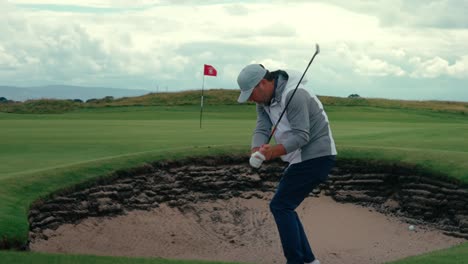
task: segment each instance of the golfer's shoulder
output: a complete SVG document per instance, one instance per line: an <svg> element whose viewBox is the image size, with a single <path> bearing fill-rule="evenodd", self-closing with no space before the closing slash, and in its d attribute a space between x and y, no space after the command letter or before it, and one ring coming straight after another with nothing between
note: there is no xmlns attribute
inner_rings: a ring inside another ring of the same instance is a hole
<svg viewBox="0 0 468 264"><path fill-rule="evenodd" d="M309 105L312 99L312 97L307 90L300 88L298 88L294 93L294 90L287 91L286 95L285 96L285 103L290 101L288 108L290 107L293 108L303 109L303 107Z"/></svg>

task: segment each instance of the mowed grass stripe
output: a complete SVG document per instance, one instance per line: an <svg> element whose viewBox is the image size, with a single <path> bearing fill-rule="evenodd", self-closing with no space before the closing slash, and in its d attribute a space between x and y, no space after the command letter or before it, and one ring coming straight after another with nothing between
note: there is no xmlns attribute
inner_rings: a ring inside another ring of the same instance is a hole
<svg viewBox="0 0 468 264"><path fill-rule="evenodd" d="M23 177L27 177L33 174L54 170L69 167L91 163L119 158L129 157L138 155L147 154L152 154L165 152L170 151L180 151L184 150L191 151L194 147L173 147L169 148L161 148L157 150L150 150L123 154L119 155L109 156L77 162L65 164L49 167L37 169L16 172L14 173L0 175L0 179L6 179L12 177L16 177L16 179ZM207 145L205 146L201 145L202 148L207 147L213 147L215 148L233 146L234 147L238 145L226 144L223 145Z"/></svg>
<svg viewBox="0 0 468 264"><path fill-rule="evenodd" d="M170 120L146 121L129 121L123 122L112 120L88 121L53 120L27 121L22 120L19 125L8 121L5 125L10 129L0 131L0 138L6 138L0 145L2 151L0 155L0 178L5 175L27 171L74 164L78 162L153 150L162 148L166 149L190 146L246 144L250 142L249 136L254 125L254 121L239 120L228 122L221 120L211 120L203 122L203 128L199 129L199 122L191 120L177 121Z"/></svg>
<svg viewBox="0 0 468 264"><path fill-rule="evenodd" d="M339 149L339 154L340 158L344 158L359 159L365 161L387 161L398 164L399 163L410 164L415 166L419 169L421 174L425 174L427 176L436 175L441 178L450 178L450 181L457 181L461 183L467 184L468 180L467 170L468 166L467 162L468 158L468 153L464 152L440 151L435 150L412 148L394 147L365 146L342 144Z"/></svg>
<svg viewBox="0 0 468 264"><path fill-rule="evenodd" d="M206 130L215 120L204 121L204 130L198 129L198 122L193 120L175 121L152 121L128 120L124 121L107 120L103 121L83 120L31 120L19 125L4 123L9 129L2 130L0 134L5 140L2 144L2 154L0 160L5 166L0 170L0 174L17 172L19 170L27 170L26 165L33 168L42 167L51 167L73 163L77 160L93 158L101 158L130 152L147 151L149 147L157 148L164 144L175 148L182 139L190 139L186 144L194 144L207 139L202 136L198 138L193 137L204 132L212 142L217 139L209 133L217 131L227 136L225 141L238 142L230 134L237 136L237 140L249 141L250 128L253 127L254 121L241 121L223 122L219 125L214 124L213 131ZM468 126L464 124L427 124L389 122L383 119L379 123L362 121L358 124L352 122L334 121L334 117L343 115L331 115L333 129L338 145L351 142L363 145L402 145L425 149L430 148L463 150L466 146L460 143L459 138L468 138ZM167 135L178 135L180 136L174 140ZM450 135L441 140L440 135L445 135ZM412 118L418 120L419 114ZM435 135L427 135L428 131ZM350 115L348 110L344 115ZM167 112L164 116L171 116ZM19 128L12 131L15 126ZM445 131L449 128L453 131ZM24 126L28 123L30 127ZM23 161L28 159L29 163Z"/></svg>

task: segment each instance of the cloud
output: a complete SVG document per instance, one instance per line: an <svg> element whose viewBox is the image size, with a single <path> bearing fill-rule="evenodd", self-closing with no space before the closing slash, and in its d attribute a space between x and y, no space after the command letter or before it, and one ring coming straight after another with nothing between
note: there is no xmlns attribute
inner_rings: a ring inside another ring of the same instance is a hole
<svg viewBox="0 0 468 264"><path fill-rule="evenodd" d="M397 48L399 49L395 49L391 50L391 54L395 57L399 59L405 58L406 54L405 50L401 48Z"/></svg>
<svg viewBox="0 0 468 264"><path fill-rule="evenodd" d="M15 57L10 54L6 52L5 48L0 44L0 71L11 71L15 70L20 66L20 62Z"/></svg>
<svg viewBox="0 0 468 264"><path fill-rule="evenodd" d="M90 8L87 10L92 11L101 8L103 9L108 8L112 9L117 8L128 8L143 7L152 6L158 4L167 3L168 1L141 0L126 1L116 0L81 0L77 3L70 5L58 0L41 0L39 4L33 0L11 0L7 2L21 6L29 6L33 5L39 9L56 9L53 7L67 7L71 11L78 8Z"/></svg>
<svg viewBox="0 0 468 264"><path fill-rule="evenodd" d="M230 15L237 16L244 16L248 15L249 11L249 9L243 5L239 4L235 4L230 6L225 6L225 12Z"/></svg>
<svg viewBox="0 0 468 264"><path fill-rule="evenodd" d="M106 68L107 56L98 42L91 37L81 26L76 24L54 25L44 22L40 24L22 20L18 18L10 18L4 29L7 32L18 32L13 34L2 35L0 38L3 45L3 50L12 58L16 61L16 72L28 75L42 74L50 77L63 78L78 74L93 73L101 69Z"/></svg>
<svg viewBox="0 0 468 264"><path fill-rule="evenodd" d="M396 18L389 15L383 16L382 21L384 25L394 25L396 24L405 23L410 26L423 27L446 28L462 29L468 27L468 18L466 15L468 11L468 4L466 1L450 0L444 0L428 1L420 0L418 1L400 1L399 5L402 11L400 16L396 17Z"/></svg>
<svg viewBox="0 0 468 264"><path fill-rule="evenodd" d="M414 27L443 28L463 29L468 27L468 16L464 15L468 13L468 4L466 1L452 0L414 0L410 1L400 0L389 1L385 0L377 0L373 1L361 0L353 1L331 0L328 3L356 12L367 14L371 14L377 18L382 26L388 27L401 26Z"/></svg>
<svg viewBox="0 0 468 264"><path fill-rule="evenodd" d="M453 76L466 79L468 78L468 55L464 55L466 56L463 56L454 63L454 65L448 67L448 73Z"/></svg>
<svg viewBox="0 0 468 264"><path fill-rule="evenodd" d="M269 25L262 29L260 33L265 36L280 37L285 37L290 38L296 36L296 31L292 26L283 24L284 23L275 23L277 24L273 24Z"/></svg>
<svg viewBox="0 0 468 264"><path fill-rule="evenodd" d="M380 59L374 59L367 56L364 56L356 61L356 67L355 71L360 74L364 75L375 76L385 76L390 75L399 76L403 76L407 73L398 66L390 64L387 62Z"/></svg>
<svg viewBox="0 0 468 264"><path fill-rule="evenodd" d="M64 5L62 0L45 0L38 4L32 0L1 1L0 32L0 84L20 84L35 85L57 83L109 86L128 88L147 88L156 82L173 90L199 87L202 79L201 67L205 62L218 68L218 77L207 80L207 86L216 87L237 88L235 80L239 71L247 64L254 62L262 63L270 69L281 68L303 70L314 52L315 42L320 44L321 52L309 71L309 80L316 83L333 85L335 90L349 91L350 86L386 79L407 80L413 79L433 81L437 78L456 78L462 80L467 78L467 56L468 30L464 27L466 2L440 1L329 1L261 1L168 1L83 0L74 5ZM35 5L34 9L24 5ZM110 12L101 12L104 8Z"/></svg>
<svg viewBox="0 0 468 264"><path fill-rule="evenodd" d="M412 77L419 78L434 78L445 75L452 76L457 78L468 79L468 55L466 55L461 57L454 63L451 66L448 61L444 59L439 57L435 57L430 59L424 60L418 57L414 57L410 59L411 64L416 68L411 74Z"/></svg>
<svg viewBox="0 0 468 264"><path fill-rule="evenodd" d="M400 65L389 62L389 60L393 60L397 62L404 58L405 54L404 50L388 48L383 47L375 48L369 45L365 45L366 48L347 45L346 43L340 43L335 47L336 53L334 60L339 60L339 64L345 67L346 71L352 71L358 75L367 76L375 76L379 77L386 76L403 76L407 74L403 68Z"/></svg>

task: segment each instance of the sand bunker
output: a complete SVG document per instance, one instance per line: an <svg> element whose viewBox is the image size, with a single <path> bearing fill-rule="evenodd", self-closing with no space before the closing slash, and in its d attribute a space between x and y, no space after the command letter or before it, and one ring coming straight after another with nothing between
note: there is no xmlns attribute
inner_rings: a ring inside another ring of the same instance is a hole
<svg viewBox="0 0 468 264"><path fill-rule="evenodd" d="M179 209L163 205L150 211L131 211L127 215L110 218L89 218L76 225L66 224L53 231L46 231L49 240L39 240L30 245L33 251L64 253L73 253L120 256L136 256L247 262L254 263L284 263L278 235L274 221L269 211L267 199L254 198L250 199L234 198L229 200L219 200L187 205ZM408 228L408 224L358 205L337 203L329 197L322 196L318 198L308 198L297 211L301 217L315 254L326 264L353 263L381 263L431 251L462 243L464 239L449 237L436 230L418 226L412 232Z"/></svg>
<svg viewBox="0 0 468 264"><path fill-rule="evenodd" d="M209 164L176 162L150 165L130 171L116 173L115 177L89 187L63 192L36 204L30 212L31 238L30 247L32 251L122 256L134 256L231 261L257 263L284 263L277 230L268 205L282 170L281 164L268 164L257 172L246 166L244 160L226 158L219 160L208 160ZM465 242L468 223L466 210L467 190L452 184L415 175L412 171L376 166L379 170L357 167L355 163L341 164L333 171L329 181L314 191L297 210L302 220L315 254L324 264L343 263L381 263L452 246ZM415 230L410 231L408 222L416 224Z"/></svg>

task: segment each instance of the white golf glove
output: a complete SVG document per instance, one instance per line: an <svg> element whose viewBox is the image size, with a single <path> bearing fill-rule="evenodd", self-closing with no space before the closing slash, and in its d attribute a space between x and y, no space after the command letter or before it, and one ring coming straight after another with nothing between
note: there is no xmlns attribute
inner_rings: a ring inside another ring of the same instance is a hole
<svg viewBox="0 0 468 264"><path fill-rule="evenodd" d="M266 159L264 155L258 151L256 151L256 152L252 154L249 161L251 167L252 166L254 168L259 168L265 160Z"/></svg>

